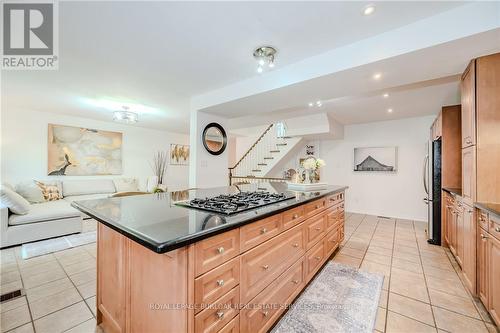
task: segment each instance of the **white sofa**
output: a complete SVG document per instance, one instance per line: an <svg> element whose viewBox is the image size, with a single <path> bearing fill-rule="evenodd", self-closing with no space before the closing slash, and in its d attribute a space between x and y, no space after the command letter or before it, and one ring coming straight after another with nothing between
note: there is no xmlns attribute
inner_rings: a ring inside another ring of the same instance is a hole
<svg viewBox="0 0 500 333"><path fill-rule="evenodd" d="M54 237L81 232L83 219L89 217L71 206L71 201L105 198L117 192L117 186L119 191L123 191L124 189L119 186L116 179L99 179L97 180L61 180L63 199L60 200L31 204L28 213L23 215L14 214L6 207L0 207L0 248L7 247L20 244ZM135 183L135 189L137 192L137 183ZM134 190L129 187L126 190Z"/></svg>

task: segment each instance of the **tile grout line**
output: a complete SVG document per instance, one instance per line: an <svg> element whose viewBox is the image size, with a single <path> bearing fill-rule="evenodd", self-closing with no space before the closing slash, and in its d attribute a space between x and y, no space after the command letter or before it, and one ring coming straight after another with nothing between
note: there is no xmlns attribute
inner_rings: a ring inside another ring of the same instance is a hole
<svg viewBox="0 0 500 333"><path fill-rule="evenodd" d="M427 295L429 300L429 304L434 324L434 327L437 329L435 330L439 329L437 325L431 299L429 290L429 286L428 286L425 272L421 254L420 251L420 247L416 233L415 228L414 221L412 221L412 225L416 239L417 248L418 254L422 268L423 275L424 279L424 283L426 288Z"/></svg>
<svg viewBox="0 0 500 333"><path fill-rule="evenodd" d="M23 290L24 290L25 294L24 296L26 301L27 306L29 315L31 321L30 322L33 329L33 332L36 333L35 327L34 325L34 321L30 305L28 299L27 295L26 290L24 287L24 283L23 278L19 264L18 259L14 251L13 250L13 254L15 259L19 274ZM20 327L26 324L28 323L26 323L24 324L19 326L15 328L12 328L11 331Z"/></svg>
<svg viewBox="0 0 500 333"><path fill-rule="evenodd" d="M85 305L89 310L92 315L93 318L95 318L94 314L92 310L87 303L86 300L83 296L80 291L70 277L62 265L59 261L59 260L56 256L56 260L63 270L70 282L74 287L82 299ZM84 322L82 322L77 325L73 327L75 327L82 323ZM71 306L78 303L78 302L71 305L70 306ZM69 306L65 307L65 308L69 307ZM85 249L82 250L86 251Z"/></svg>
<svg viewBox="0 0 500 333"><path fill-rule="evenodd" d="M391 257L390 262L391 260L390 269L390 276L392 276L392 270L393 258L395 241L396 233L397 219L394 219L393 228L392 246L391 249ZM389 309L390 288L391 284L391 278L389 278L387 294L386 307L386 313L384 327L384 332L386 332L387 328Z"/></svg>

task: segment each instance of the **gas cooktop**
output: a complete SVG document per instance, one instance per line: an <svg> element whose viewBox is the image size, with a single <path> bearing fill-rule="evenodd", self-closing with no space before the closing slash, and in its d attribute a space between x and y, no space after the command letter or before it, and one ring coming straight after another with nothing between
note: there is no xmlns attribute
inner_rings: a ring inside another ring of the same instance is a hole
<svg viewBox="0 0 500 333"><path fill-rule="evenodd" d="M263 191L257 191L253 192L242 192L235 194L222 194L214 197L206 198L198 198L188 201L176 203L177 205L209 211L221 214L229 215L275 203L287 200L293 198L294 194L282 193L271 193Z"/></svg>

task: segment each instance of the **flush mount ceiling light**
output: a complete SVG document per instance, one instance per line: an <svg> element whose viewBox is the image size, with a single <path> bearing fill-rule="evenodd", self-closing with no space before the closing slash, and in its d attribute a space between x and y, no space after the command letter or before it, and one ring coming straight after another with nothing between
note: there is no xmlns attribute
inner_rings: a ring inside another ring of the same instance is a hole
<svg viewBox="0 0 500 333"><path fill-rule="evenodd" d="M122 110L118 110L113 112L113 120L119 122L130 123L134 123L138 122L138 114L133 112L129 111L129 108L126 106L122 106Z"/></svg>
<svg viewBox="0 0 500 333"><path fill-rule="evenodd" d="M383 96L384 98L388 98L389 96L389 94L388 93L384 93Z"/></svg>
<svg viewBox="0 0 500 333"><path fill-rule="evenodd" d="M373 79L378 80L382 77L382 74L380 73L376 73L373 75Z"/></svg>
<svg viewBox="0 0 500 333"><path fill-rule="evenodd" d="M309 108L310 107L313 107L314 105L318 107L321 107L322 106L322 102L319 100L314 103L312 102L308 103Z"/></svg>
<svg viewBox="0 0 500 333"><path fill-rule="evenodd" d="M387 109L388 114L389 113L392 113L394 111L392 110L394 109L391 108Z"/></svg>
<svg viewBox="0 0 500 333"><path fill-rule="evenodd" d="M254 50L253 55L256 60L258 64L257 71L258 73L262 73L264 69L264 68L267 64L267 67L272 68L275 66L274 62L277 51L274 47L268 46L263 46Z"/></svg>
<svg viewBox="0 0 500 333"><path fill-rule="evenodd" d="M375 11L375 6L372 4L370 4L366 6L363 9L363 15L368 16L374 13Z"/></svg>

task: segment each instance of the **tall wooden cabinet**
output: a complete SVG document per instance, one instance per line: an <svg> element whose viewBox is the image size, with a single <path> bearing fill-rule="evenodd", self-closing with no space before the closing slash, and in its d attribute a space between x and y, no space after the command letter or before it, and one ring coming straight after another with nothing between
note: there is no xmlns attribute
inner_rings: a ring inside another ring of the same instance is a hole
<svg viewBox="0 0 500 333"><path fill-rule="evenodd" d="M462 123L462 149L476 144L475 121L476 117L475 84L475 59L473 59L462 75L461 84Z"/></svg>

